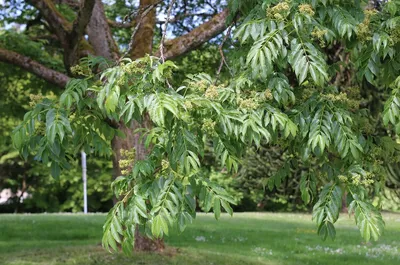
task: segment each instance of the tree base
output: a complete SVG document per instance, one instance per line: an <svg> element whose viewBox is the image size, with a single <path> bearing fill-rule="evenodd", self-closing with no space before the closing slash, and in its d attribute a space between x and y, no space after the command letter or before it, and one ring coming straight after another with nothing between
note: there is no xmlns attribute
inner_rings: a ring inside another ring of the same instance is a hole
<svg viewBox="0 0 400 265"><path fill-rule="evenodd" d="M142 235L138 232L136 232L135 235L135 251L158 252L163 252L165 249L164 239L157 239L153 240L149 238L146 236Z"/></svg>

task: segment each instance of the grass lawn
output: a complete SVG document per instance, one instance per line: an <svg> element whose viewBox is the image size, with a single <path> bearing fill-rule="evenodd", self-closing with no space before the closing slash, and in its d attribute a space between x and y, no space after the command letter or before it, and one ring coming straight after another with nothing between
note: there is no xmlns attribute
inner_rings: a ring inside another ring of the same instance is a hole
<svg viewBox="0 0 400 265"><path fill-rule="evenodd" d="M353 264L362 265L371 264L400 265L400 214L385 214L386 228L384 236L377 242L364 243L352 220L343 214L338 222L337 240L323 242L315 233L315 227L308 214L235 213L233 218L223 215L220 221L215 221L212 215L199 214L197 220L181 235L173 234L166 238L167 245L177 249L167 250L165 254L157 254L135 253L131 258L120 254L110 254L101 248L100 243L105 215L101 214L80 215L70 214L10 215L0 215L0 265L79 264L85 265L168 264L191 265L195 264L234 265L258 264L287 265L301 264L342 265Z"/></svg>

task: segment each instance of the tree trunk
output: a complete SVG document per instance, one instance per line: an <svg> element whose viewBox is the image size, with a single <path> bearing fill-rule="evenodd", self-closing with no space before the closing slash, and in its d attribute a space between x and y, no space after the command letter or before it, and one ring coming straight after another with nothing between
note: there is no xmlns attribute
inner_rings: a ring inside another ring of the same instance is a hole
<svg viewBox="0 0 400 265"><path fill-rule="evenodd" d="M120 149L130 150L135 147L136 152L136 156L135 161L144 159L147 154L147 151L143 144L140 140L140 134L134 134L133 131L138 128L151 128L151 122L146 114L142 123L135 122L134 120L129 128L122 123L119 124L119 129L124 133L126 137L124 138L115 137L112 142L112 147L114 155L113 157L114 177L121 176L121 169L119 165L119 161L121 158ZM165 249L164 243L162 239L152 240L145 236L140 234L138 226L135 232L135 250L144 251L152 251L161 252Z"/></svg>
<svg viewBox="0 0 400 265"><path fill-rule="evenodd" d="M91 18L87 28L87 32L89 41L95 52L96 56L102 56L110 60L114 60L114 61L118 59L118 49L116 44L112 36L110 28L107 22L107 19L105 15L104 10L103 4L100 0L96 0Z"/></svg>
<svg viewBox="0 0 400 265"><path fill-rule="evenodd" d="M147 154L147 151L140 139L140 134L136 133L133 133L136 128L151 128L151 122L148 116L144 115L142 123L134 121L129 128L121 122L119 124L119 129L127 136L124 138L115 137L112 142L112 147L114 155L113 162L115 177L121 176L121 169L118 162L121 158L120 149L124 149L129 150L135 147L136 153L136 161L144 159ZM134 37L132 50L131 50L130 55L131 59L136 59L152 53L154 31L156 14L155 13L155 8L144 17L138 30ZM141 235L137 227L135 234L135 250L146 251L154 251L161 252L165 248L163 240L160 239L156 240L152 240L145 236ZM154 4L156 0L140 0L140 10L144 10L148 6Z"/></svg>

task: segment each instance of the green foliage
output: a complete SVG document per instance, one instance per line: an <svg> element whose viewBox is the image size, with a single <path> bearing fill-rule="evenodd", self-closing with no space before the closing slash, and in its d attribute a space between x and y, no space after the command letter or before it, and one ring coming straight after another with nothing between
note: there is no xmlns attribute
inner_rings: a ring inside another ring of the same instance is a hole
<svg viewBox="0 0 400 265"><path fill-rule="evenodd" d="M364 201L356 195L354 195L354 199L349 205L349 212L350 214L353 210L355 215L356 223L360 231L362 237L368 242L372 237L376 241L382 235L384 227L384 222L381 215L375 208L372 204Z"/></svg>
<svg viewBox="0 0 400 265"><path fill-rule="evenodd" d="M316 222L318 226L318 233L324 240L329 235L332 239L335 238L336 233L335 229L333 225L337 220L339 216L340 211L342 204L342 191L340 187L334 184L329 184L324 187L320 193L318 202L315 205L313 211L313 218Z"/></svg>
<svg viewBox="0 0 400 265"><path fill-rule="evenodd" d="M0 46L7 49L23 54L41 63L59 71L62 72L65 70L62 64L62 57L53 56L49 50L43 49L43 46L46 45L46 41L34 41L30 39L28 35L15 33L15 32L10 30L8 31L0 30Z"/></svg>

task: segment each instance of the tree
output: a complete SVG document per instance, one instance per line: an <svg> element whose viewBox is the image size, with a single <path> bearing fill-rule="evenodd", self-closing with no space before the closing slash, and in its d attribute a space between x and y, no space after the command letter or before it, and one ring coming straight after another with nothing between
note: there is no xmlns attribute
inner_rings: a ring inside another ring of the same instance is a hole
<svg viewBox="0 0 400 265"><path fill-rule="evenodd" d="M65 86L72 76L71 67L77 64L80 59L90 55L101 56L110 62L119 60L122 55L120 51L121 45L129 46L124 56L134 59L153 53L153 45L157 21L156 10L159 6L169 6L167 2L151 0L141 0L138 6L127 9L125 1L118 1L112 6L105 6L100 0L70 1L53 1L41 0L23 1L16 0L5 3L2 15L6 23L26 24L27 30L21 34L6 33L8 38L10 34L18 40L17 44L5 41L0 49L0 61L16 65L61 88ZM164 49L164 58L173 58L183 54L197 47L222 32L226 27L225 22L228 12L211 2L199 1L197 8L191 1L187 1L183 4L179 3L176 13L175 20L169 23L183 23L183 20L196 21L190 25L200 24L187 31L180 29L181 36L165 42ZM121 159L120 149L130 149L134 146L138 158L143 158L146 153L144 147L139 141L139 135L132 132L135 128L148 126L149 122L145 120L140 124L134 122L127 126L122 122L106 119L98 124L111 132L108 134L114 156L115 177L121 175L121 170L118 163ZM27 44L31 44L33 40L40 43L47 39L50 45L46 45L46 52L42 51L36 46L30 51ZM54 61L58 61L61 54L64 67L63 71L58 66L54 71ZM117 46L114 37L126 36L130 32L131 37L123 39ZM195 12L199 9L203 9L203 13L193 13L177 14L182 9ZM105 140L101 154L108 154L108 144ZM125 137L121 138L114 135L115 129L123 132ZM111 18L121 20L125 17L124 24L108 20L107 15ZM136 244L137 248L146 248L148 244L142 239L144 245ZM12 10L21 10L20 14L12 12ZM205 12L211 9L205 5L212 6L212 12ZM55 53L51 61L48 60L51 54ZM86 33L88 38L83 37Z"/></svg>
<svg viewBox="0 0 400 265"><path fill-rule="evenodd" d="M200 174L205 149L210 148L226 171L237 171L243 154L249 145L261 146L261 142L278 145L303 162L302 166L318 168L300 179L302 197L305 203L315 202L313 216L322 237L335 237L334 224L338 218L345 192L350 213L354 212L356 223L364 240L376 239L382 234L384 225L381 215L368 199L368 194L381 188L385 178L385 163L397 163L399 156L396 135L400 130L397 92L400 88L399 67L399 1L391 1L374 10L367 2L330 0L322 1L282 1L232 0L226 9L190 32L170 41L165 41L169 16L176 1L170 1L166 7L167 21L160 37L160 49L151 56L143 56L151 52L155 15L154 7L158 2L141 1L142 8L125 57L118 60L116 45L112 42L103 12L94 12L89 20L86 16L92 9L101 8L101 2L84 1L73 23L68 23L49 1L31 1L41 12L62 45L68 73L81 78L73 79L39 65L14 52L0 52L0 59L20 66L60 85L68 84L59 100L39 100L13 133L14 144L26 158L32 152L45 163L50 163L53 174L58 175L61 168L68 168L68 154L83 148L103 154L112 140L115 167L121 175L113 182L113 189L119 200L110 212L104 227L103 246L116 249L119 242L124 251L130 253L140 227L149 237L158 238L169 233L170 227L176 225L182 230L195 216L196 199L206 212L212 209L217 220L222 209L231 214L234 201L224 189ZM228 27L230 32L236 17L240 16L234 36L239 42L232 42L226 58L221 44L221 65L215 76L204 74L189 75L186 81L171 83L176 65L170 60L216 35ZM85 26L94 51L98 45L102 46L97 54L104 57L87 56L79 61L77 40L87 43L82 37ZM382 90L390 87L393 91L382 112L379 97L387 95ZM233 77L223 78L219 72L225 64ZM105 26L94 37L91 25ZM103 35L102 43L93 40ZM45 127L38 133L37 126ZM279 183L277 176L273 184ZM362 101L369 95L368 102Z"/></svg>

